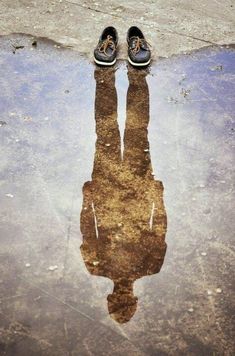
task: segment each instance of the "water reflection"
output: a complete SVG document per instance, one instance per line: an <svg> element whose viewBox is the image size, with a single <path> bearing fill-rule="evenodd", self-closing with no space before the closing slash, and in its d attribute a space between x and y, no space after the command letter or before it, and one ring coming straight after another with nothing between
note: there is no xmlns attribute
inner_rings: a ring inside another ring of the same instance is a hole
<svg viewBox="0 0 235 356"><path fill-rule="evenodd" d="M83 205L81 215L81 230L83 237L81 252L88 271L93 275L102 276L111 279L114 283L113 293L107 296L109 314L120 323L124 323L130 320L136 311L138 298L133 294L133 285L136 280L141 277L158 273L163 263L166 250L165 236L167 225L167 221L163 198L163 186L162 182L155 180L152 171L148 139L149 107L149 93L145 71L128 70L129 85L127 96L126 123L124 137L124 150L122 159L120 135L117 119L117 94L115 86L115 71L108 69L99 69L95 69L96 88L95 113L97 140L92 177L92 181L84 183L83 192Z"/></svg>

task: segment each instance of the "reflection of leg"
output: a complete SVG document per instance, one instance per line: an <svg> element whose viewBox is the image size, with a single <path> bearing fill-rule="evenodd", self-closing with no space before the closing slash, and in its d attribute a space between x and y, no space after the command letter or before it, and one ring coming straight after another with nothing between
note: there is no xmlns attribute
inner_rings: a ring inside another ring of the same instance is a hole
<svg viewBox="0 0 235 356"><path fill-rule="evenodd" d="M121 158L120 136L117 119L117 95L115 85L115 72L111 69L102 69L100 68L95 70L96 88L95 109L96 131L97 135L95 159L93 173L93 178L97 175L104 175L107 170L111 169L110 164L118 164Z"/></svg>
<svg viewBox="0 0 235 356"><path fill-rule="evenodd" d="M151 174L151 165L150 156L148 151L149 147L148 138L148 131L147 131L149 120L149 91L145 76L147 72L130 69L128 70L129 86L127 96L127 115L124 139L124 161L129 167L132 170L137 174L144 177L147 173Z"/></svg>
<svg viewBox="0 0 235 356"><path fill-rule="evenodd" d="M92 186L91 182L86 182L83 187L83 202L82 209L80 217L80 226L83 237L83 241L87 241L88 242L93 240L94 242L98 238L96 230L95 218L92 205L93 203L92 190Z"/></svg>

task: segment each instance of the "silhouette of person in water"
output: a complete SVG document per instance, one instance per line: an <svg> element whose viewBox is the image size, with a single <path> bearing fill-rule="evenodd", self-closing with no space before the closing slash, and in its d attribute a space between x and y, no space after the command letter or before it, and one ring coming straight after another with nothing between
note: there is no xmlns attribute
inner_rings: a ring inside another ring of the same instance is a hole
<svg viewBox="0 0 235 356"><path fill-rule="evenodd" d="M92 181L84 183L83 192L83 204L81 214L81 230L83 237L81 252L88 271L93 275L107 277L114 282L113 294L107 296L109 313L118 323L124 323L130 320L136 311L138 298L134 296L133 289L134 282L141 277L154 274L159 272L163 263L166 250L165 238L167 222L163 199L163 186L162 182L155 180L152 171L147 133L149 118L149 94L145 71L139 71L129 68L128 72L129 84L127 96L127 114L124 138L124 151L122 160L120 136L117 119L117 95L115 85L115 71L108 69L95 69L96 88L95 113L97 140L92 177Z"/></svg>

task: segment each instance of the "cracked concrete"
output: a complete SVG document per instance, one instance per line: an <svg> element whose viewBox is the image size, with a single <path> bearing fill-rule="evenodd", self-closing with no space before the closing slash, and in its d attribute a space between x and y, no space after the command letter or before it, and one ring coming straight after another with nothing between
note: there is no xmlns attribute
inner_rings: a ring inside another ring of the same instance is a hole
<svg viewBox="0 0 235 356"><path fill-rule="evenodd" d="M127 29L132 25L140 26L153 47L153 57L166 57L183 52L187 52L211 44L230 44L235 41L234 32L235 5L233 1L227 0L221 1L213 0L209 1L197 0L193 1L181 0L154 0L140 1L132 0L126 1L106 0L102 1L96 0L92 1L70 0L43 0L39 1L33 0L1 0L0 5L0 34L25 33L35 36L45 37L69 46L91 58L93 49L97 42L98 36L104 27L111 24L118 28L120 36L120 49L119 58L126 58L125 38Z"/></svg>

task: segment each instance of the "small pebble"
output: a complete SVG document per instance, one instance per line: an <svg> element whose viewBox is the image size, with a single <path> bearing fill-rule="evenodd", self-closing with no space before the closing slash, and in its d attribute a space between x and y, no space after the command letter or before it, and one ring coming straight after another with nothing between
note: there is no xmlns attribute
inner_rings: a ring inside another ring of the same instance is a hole
<svg viewBox="0 0 235 356"><path fill-rule="evenodd" d="M212 291L211 290L207 290L207 293L210 297L212 295Z"/></svg>
<svg viewBox="0 0 235 356"><path fill-rule="evenodd" d="M209 68L213 71L222 71L223 70L223 66L221 65L217 65L215 66L211 68Z"/></svg>
<svg viewBox="0 0 235 356"><path fill-rule="evenodd" d="M25 116L24 119L24 121L32 121L32 117L28 116Z"/></svg>
<svg viewBox="0 0 235 356"><path fill-rule="evenodd" d="M203 256L207 256L207 253L205 252L201 252L202 257Z"/></svg>
<svg viewBox="0 0 235 356"><path fill-rule="evenodd" d="M110 143L106 143L105 146L108 147L112 145Z"/></svg>
<svg viewBox="0 0 235 356"><path fill-rule="evenodd" d="M94 261L93 264L95 266L97 266L99 263L99 261Z"/></svg>
<svg viewBox="0 0 235 356"><path fill-rule="evenodd" d="M222 293L222 289L221 288L217 288L216 291L216 293L221 294Z"/></svg>
<svg viewBox="0 0 235 356"><path fill-rule="evenodd" d="M53 271L58 269L58 266L56 265L52 266L51 265L48 269L49 271Z"/></svg>
<svg viewBox="0 0 235 356"><path fill-rule="evenodd" d="M188 310L191 314L194 310L193 308L189 308Z"/></svg>
<svg viewBox="0 0 235 356"><path fill-rule="evenodd" d="M13 198L15 196L12 194L8 193L7 192L6 197Z"/></svg>
<svg viewBox="0 0 235 356"><path fill-rule="evenodd" d="M30 263L26 263L25 266L26 267L28 268L32 265Z"/></svg>

